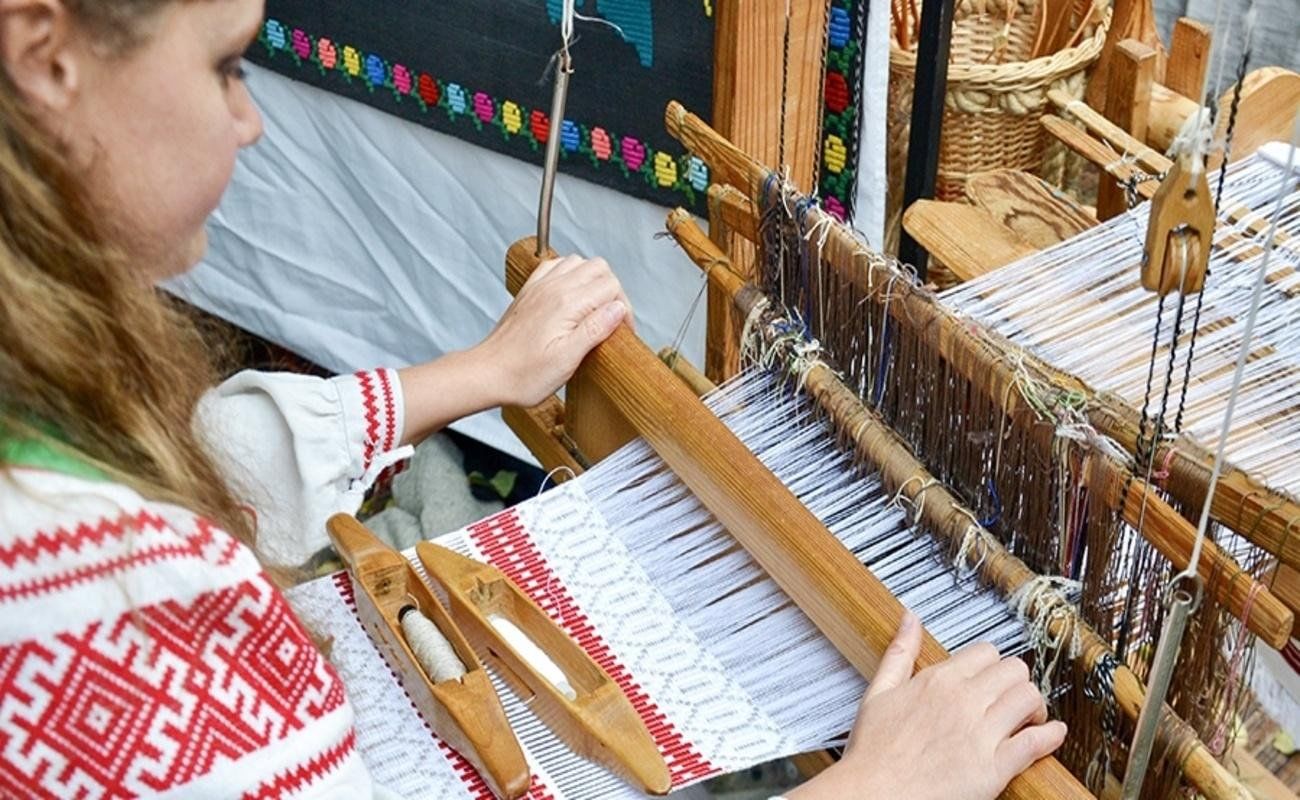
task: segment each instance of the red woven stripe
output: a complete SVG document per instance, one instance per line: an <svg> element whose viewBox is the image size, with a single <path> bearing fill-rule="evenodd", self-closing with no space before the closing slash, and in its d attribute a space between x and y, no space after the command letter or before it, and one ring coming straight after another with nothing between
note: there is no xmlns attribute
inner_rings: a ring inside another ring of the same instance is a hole
<svg viewBox="0 0 1300 800"><path fill-rule="evenodd" d="M214 524L200 517L196 522L196 532L180 541L155 545L34 579L0 586L0 603L66 590L78 584L110 576L138 566L166 561L204 558L203 549L215 541ZM165 521L155 515L143 511L134 516L124 516L115 521L103 518L92 524L82 523L71 534L62 528L51 535L39 533L31 540L19 540L6 551L0 551L0 562L7 555L12 558L4 564L9 567L20 557L33 562L39 553L54 555L65 549L76 550L89 542L98 545L111 538L120 538L130 531L140 531L147 527L160 530L166 527ZM217 565L227 565L238 553L239 543L232 538L218 558Z"/></svg>
<svg viewBox="0 0 1300 800"><path fill-rule="evenodd" d="M618 684L648 728L658 748L667 760L674 787L720 772L703 757L675 728L617 659L559 580L527 534L513 509L508 509L470 527L470 537L491 563L508 577L564 629Z"/></svg>

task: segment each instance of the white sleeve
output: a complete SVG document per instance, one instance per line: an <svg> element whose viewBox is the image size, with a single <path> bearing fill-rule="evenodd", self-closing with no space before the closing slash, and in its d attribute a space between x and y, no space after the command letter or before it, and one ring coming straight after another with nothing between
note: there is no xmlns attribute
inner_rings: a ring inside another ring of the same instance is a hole
<svg viewBox="0 0 1300 800"><path fill-rule="evenodd" d="M266 562L280 566L301 566L329 542L324 523L333 513L357 511L365 493L384 469L411 455L411 447L399 447L404 423L401 387L395 370L380 369L327 379L287 373L241 372L206 394L199 404L196 425L238 496L252 507L257 519L257 551Z"/></svg>

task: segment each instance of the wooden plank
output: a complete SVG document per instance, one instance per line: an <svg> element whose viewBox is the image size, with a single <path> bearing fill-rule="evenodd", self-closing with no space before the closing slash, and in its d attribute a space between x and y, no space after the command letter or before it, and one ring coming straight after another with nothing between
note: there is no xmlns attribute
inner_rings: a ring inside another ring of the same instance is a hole
<svg viewBox="0 0 1300 800"><path fill-rule="evenodd" d="M625 324L623 324L583 362L621 412L683 482L856 669L867 678L874 674L902 619L903 606L748 449L636 337ZM1048 797L1085 799L1092 797L1054 758L1040 760L1007 787L1004 797L1027 800ZM514 244L507 254L507 287L516 292L539 262L535 240L528 238ZM948 658L945 649L928 632L923 634L918 670Z"/></svg>
<svg viewBox="0 0 1300 800"><path fill-rule="evenodd" d="M1096 225L1097 221L1089 211L1036 175L1018 170L999 170L973 176L968 180L965 191L968 198L974 205L985 210L996 220L1034 248L1046 248L1072 237Z"/></svg>
<svg viewBox="0 0 1300 800"><path fill-rule="evenodd" d="M903 227L914 240L941 262L961 281L970 280L1036 252L1037 248L1023 240L984 209L964 204L919 199L903 215Z"/></svg>
<svg viewBox="0 0 1300 800"><path fill-rule="evenodd" d="M725 136L764 163L789 167L789 178L802 191L810 193L817 180L815 172L821 140L822 96L824 77L824 56L829 4L822 0L730 0L716 4L713 103L713 126ZM739 366L738 328L731 305L709 289L705 373L716 382L733 375ZM718 246L733 259L734 268L747 278L755 275L756 249L732 233L719 234ZM725 182L725 176L713 175L714 182ZM788 59L784 57L788 31Z"/></svg>
<svg viewBox="0 0 1300 800"><path fill-rule="evenodd" d="M1119 43L1112 61L1109 78L1109 86L1103 111L1105 117L1139 141L1145 140L1150 99L1156 61L1155 49L1130 38ZM1097 218L1104 221L1126 210L1127 204L1124 190L1114 182L1103 179L1098 186Z"/></svg>
<svg viewBox="0 0 1300 800"><path fill-rule="evenodd" d="M1173 29L1169 59L1163 83L1171 90L1187 97L1200 101L1205 76L1208 70L1212 40L1212 31L1209 25L1184 17L1176 21Z"/></svg>

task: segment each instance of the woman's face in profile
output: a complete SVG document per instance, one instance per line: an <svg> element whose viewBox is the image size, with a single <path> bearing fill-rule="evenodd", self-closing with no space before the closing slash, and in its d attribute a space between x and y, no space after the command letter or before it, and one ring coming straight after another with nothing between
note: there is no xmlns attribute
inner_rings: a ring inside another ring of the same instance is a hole
<svg viewBox="0 0 1300 800"><path fill-rule="evenodd" d="M80 24L61 0L10 0L0 18L0 56L14 84L44 129L63 146L70 175L78 182L104 232L140 266L143 277L151 283L184 271L200 260L206 247L205 223L230 180L238 150L259 139L262 122L242 79L240 57L258 31L263 14L263 0L207 0L168 3L139 25L140 40L124 52Z"/></svg>

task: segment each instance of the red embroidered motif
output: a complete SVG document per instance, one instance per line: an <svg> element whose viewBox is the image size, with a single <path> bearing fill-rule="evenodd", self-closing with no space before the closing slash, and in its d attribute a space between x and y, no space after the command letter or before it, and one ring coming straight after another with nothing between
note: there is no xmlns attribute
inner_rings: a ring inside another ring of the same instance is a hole
<svg viewBox="0 0 1300 800"><path fill-rule="evenodd" d="M344 704L343 685L306 635L282 596L261 577L181 603L174 601L143 607L109 622L101 621L42 640L0 647L0 752L0 795L30 797L63 795L119 797L172 789L209 772L219 763L236 759L281 740Z"/></svg>
<svg viewBox="0 0 1300 800"><path fill-rule="evenodd" d="M286 794L298 791L308 786L334 770L349 756L355 752L356 735L354 730L349 730L344 739L334 746L299 766L278 775L275 779L264 783L255 790L244 794L244 800L277 800Z"/></svg>
<svg viewBox="0 0 1300 800"><path fill-rule="evenodd" d="M99 546L110 540L119 540L129 531L139 531L148 528L160 531L167 525L161 518L147 511L141 511L133 515L123 515L114 521L103 517L93 525L86 523L79 524L72 532L62 527L51 534L42 531L29 538L18 538L11 544L0 543L0 567L13 568L20 559L33 564L41 557L57 556L65 550L77 551L87 544Z"/></svg>
<svg viewBox="0 0 1300 800"><path fill-rule="evenodd" d="M381 369L377 371L379 377L385 408L385 418L386 428L383 447L385 451L392 450L395 444L396 420L393 390L387 370Z"/></svg>
<svg viewBox="0 0 1300 800"><path fill-rule="evenodd" d="M372 381L371 373L363 371L355 373L362 397L366 426L366 433L364 445L363 470L368 470L375 454L376 446L379 442L379 421L377 399Z"/></svg>
<svg viewBox="0 0 1300 800"><path fill-rule="evenodd" d="M239 552L239 542L223 532L218 536L215 524L203 518L194 518L195 532L180 539L135 549L120 555L10 584L0 584L0 603L67 590L79 584L107 577L135 567L169 560L203 559L225 567ZM8 547L0 547L0 565L12 568L20 559L36 564L38 556L57 556L65 550L80 551L84 548L101 546L111 540L122 539L129 531L162 530L167 527L166 520L143 510L135 515L124 515L115 521L102 518L94 524L82 523L71 533L61 528L50 534L38 532L30 539L18 539Z"/></svg>

